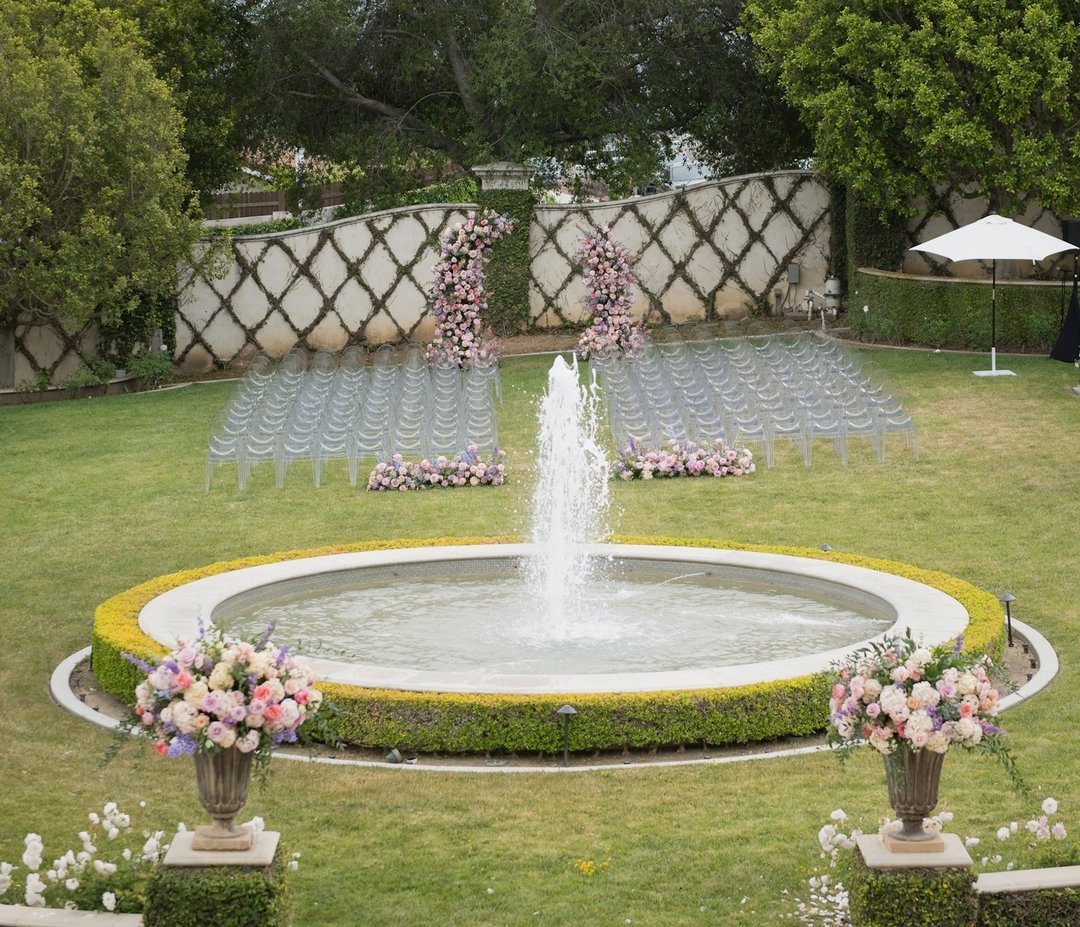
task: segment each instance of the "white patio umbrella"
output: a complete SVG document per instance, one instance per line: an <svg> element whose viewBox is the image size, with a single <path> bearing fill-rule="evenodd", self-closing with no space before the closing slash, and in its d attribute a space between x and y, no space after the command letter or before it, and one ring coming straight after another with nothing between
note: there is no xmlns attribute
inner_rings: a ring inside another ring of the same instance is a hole
<svg viewBox="0 0 1080 927"><path fill-rule="evenodd" d="M991 369L987 371L976 371L976 375L1013 375L1012 371L996 369L996 260L1030 260L1034 263L1051 255L1068 250L1078 250L1077 246L999 215L991 214L984 218L915 246L911 250L935 254L953 262L967 260L990 260L992 264L992 324Z"/></svg>

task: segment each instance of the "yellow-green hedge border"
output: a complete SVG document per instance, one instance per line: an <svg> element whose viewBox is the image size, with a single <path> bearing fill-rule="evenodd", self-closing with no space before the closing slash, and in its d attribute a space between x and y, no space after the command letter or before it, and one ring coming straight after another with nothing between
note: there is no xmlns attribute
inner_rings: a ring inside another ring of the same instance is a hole
<svg viewBox="0 0 1080 927"><path fill-rule="evenodd" d="M414 692L329 684L319 686L339 710L337 738L354 745L442 753L560 752L563 730L554 710L571 700L578 712L571 729L571 748L578 751L653 747L684 744L724 745L811 734L826 727L829 680L820 675L723 689L614 694L502 695ZM129 703L143 674L122 656L124 652L150 661L167 651L138 628L138 615L143 606L162 592L210 575L280 561L333 554L447 545L517 543L521 538L491 537L379 541L307 550L286 551L216 563L155 578L108 599L95 612L91 664L102 688ZM1004 629L998 598L954 576L901 563L832 551L678 538L614 537L614 543L716 548L780 554L833 561L899 575L934 587L957 599L968 610L969 622L964 638L965 650L998 656Z"/></svg>

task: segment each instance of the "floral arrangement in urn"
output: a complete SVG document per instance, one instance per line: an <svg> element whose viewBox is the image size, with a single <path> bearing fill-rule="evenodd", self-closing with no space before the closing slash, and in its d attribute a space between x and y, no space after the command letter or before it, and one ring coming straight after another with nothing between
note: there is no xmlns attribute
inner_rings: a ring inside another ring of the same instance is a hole
<svg viewBox="0 0 1080 927"><path fill-rule="evenodd" d="M627 354L639 349L643 341L641 324L632 322L630 312L635 299L632 287L638 281L632 267L638 259L624 246L611 240L611 229L606 226L602 228L590 228L580 239L581 250L580 261L586 292L585 304L592 320L579 339L576 354L579 359L588 360L591 355L612 353Z"/></svg>
<svg viewBox="0 0 1080 927"><path fill-rule="evenodd" d="M497 344L493 334L484 328L483 314L487 307L488 294L485 283L484 265L494 242L513 231L514 227L508 217L489 210L477 218L475 211L467 213L465 221L457 223L442 236L439 263L433 267L434 280L432 310L436 323L434 339L427 349L428 359L433 362L451 362L465 368L478 360L497 359Z"/></svg>
<svg viewBox="0 0 1080 927"><path fill-rule="evenodd" d="M874 644L855 653L847 663L839 668L839 678L832 688L830 704L832 743L849 744L867 742L886 757L898 751L928 751L944 755L953 744L965 748L1004 749L1004 731L992 721L998 711L998 692L988 673L990 658L963 653L961 640L952 646L925 647L916 643L909 634Z"/></svg>
<svg viewBox="0 0 1080 927"><path fill-rule="evenodd" d="M296 742L298 729L316 714L322 702L322 693L314 687L312 674L289 654L287 647L278 648L270 641L271 628L255 643L229 639L218 626L200 627L199 636L190 641L180 640L175 650L153 665L131 658L148 676L137 685L134 729L153 740L157 753L172 757L195 754L213 754L233 747L242 754L252 754L259 765L264 767L275 744Z"/></svg>
<svg viewBox="0 0 1080 927"><path fill-rule="evenodd" d="M1004 731L992 720L998 712L998 692L989 674L990 658L964 653L961 639L951 646L926 647L916 642L909 631L902 636L888 639L857 651L839 670L839 677L831 689L829 741L847 747L867 742L883 756L890 803L900 822L899 828L882 835L887 848L894 851L917 844L920 850L939 851L945 847L941 836L923 825L938 801L938 788L944 755L954 746L991 753L1000 760L1018 791L1027 791L1004 742Z"/></svg>

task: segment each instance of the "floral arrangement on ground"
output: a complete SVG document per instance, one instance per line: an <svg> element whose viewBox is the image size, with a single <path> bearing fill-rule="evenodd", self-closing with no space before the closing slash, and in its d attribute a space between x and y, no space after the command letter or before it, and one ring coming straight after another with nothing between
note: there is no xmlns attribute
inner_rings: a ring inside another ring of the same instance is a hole
<svg viewBox="0 0 1080 927"><path fill-rule="evenodd" d="M503 462L504 452L496 448L490 460L485 460L476 445L470 445L465 453L456 455L451 459L441 455L433 460L426 458L417 463L405 460L401 454L393 454L389 461L377 464L368 478L368 489L372 491L395 490L399 491L418 490L486 485L497 486L505 482L507 467Z"/></svg>
<svg viewBox="0 0 1080 927"><path fill-rule="evenodd" d="M727 446L722 439L716 439L711 446L700 446L692 442L671 441L666 449L656 450L645 450L632 439L630 445L621 451L612 466L612 475L623 480L705 476L720 477L745 475L756 471L751 452L745 448L735 449Z"/></svg>

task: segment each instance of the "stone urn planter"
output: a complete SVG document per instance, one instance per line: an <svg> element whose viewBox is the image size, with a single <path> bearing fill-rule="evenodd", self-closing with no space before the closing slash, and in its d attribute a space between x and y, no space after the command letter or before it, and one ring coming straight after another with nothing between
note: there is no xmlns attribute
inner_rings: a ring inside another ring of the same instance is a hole
<svg viewBox="0 0 1080 927"><path fill-rule="evenodd" d="M937 805L940 778L945 754L923 749L917 751L902 747L897 753L884 757L886 780L890 804L902 824L901 829L886 835L885 844L894 852L936 852L944 849L944 843L940 835L926 830L923 823Z"/></svg>
<svg viewBox="0 0 1080 927"><path fill-rule="evenodd" d="M246 802L252 771L253 752L243 753L234 746L214 752L196 752L194 758L199 801L213 819L214 824L197 826L193 838L193 850L248 850L254 841L252 828L235 826L235 818Z"/></svg>

